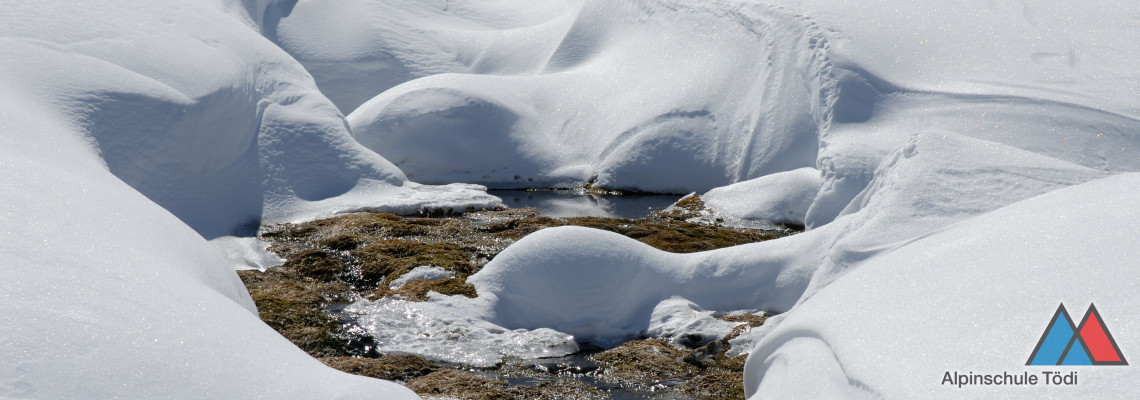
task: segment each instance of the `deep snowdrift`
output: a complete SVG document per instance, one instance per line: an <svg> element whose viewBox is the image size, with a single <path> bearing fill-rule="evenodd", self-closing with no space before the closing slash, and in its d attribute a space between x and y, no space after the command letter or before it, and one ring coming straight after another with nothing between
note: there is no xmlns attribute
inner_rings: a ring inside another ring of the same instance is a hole
<svg viewBox="0 0 1140 400"><path fill-rule="evenodd" d="M493 204L498 201L473 186L423 187L407 181L397 167L353 141L342 116L317 90L306 70L247 25L238 5L218 2L118 1L88 3L8 1L0 14L0 172L4 179L0 199L0 306L5 323L0 325L0 398L375 398L414 398L411 392L394 384L347 375L323 366L262 324L230 264L204 238L254 231L259 223L355 208L445 208Z"/></svg>
<svg viewBox="0 0 1140 400"><path fill-rule="evenodd" d="M348 375L323 366L261 322L248 295L231 268L208 242L174 216L111 175L89 144L50 107L40 104L2 80L4 96L0 96L0 177L0 308L0 398L41 399L94 398L256 398L307 399L334 396L345 398L416 398L395 384Z"/></svg>
<svg viewBox="0 0 1140 400"><path fill-rule="evenodd" d="M1140 252L1134 242L1140 234L1140 209L1134 195L1140 192L1140 174L1125 174L1046 194L975 218L870 260L801 304L763 337L749 359L745 373L746 391L761 398L1129 398L1140 373L1132 367L1024 367L1059 303L1065 304L1077 324L1090 303L1095 303L1107 326L1127 359L1140 349L1139 301L1133 293L1140 275L1135 268ZM1080 374L1076 386L996 386L972 385L962 388L942 382L945 372L992 374L1029 372L1034 375L1053 370Z"/></svg>
<svg viewBox="0 0 1140 400"><path fill-rule="evenodd" d="M1076 388L952 388L940 385L943 370L1019 371L1056 302L1077 310L1096 300L1126 356L1139 342L1129 291L1137 177L1110 175L1140 169L1140 136L1135 9L1131 3L968 1L952 3L780 0L772 4L747 1L285 1L263 0L196 2L115 0L97 3L7 1L0 16L0 201L0 308L8 322L0 326L0 396L33 398L412 397L396 385L340 374L313 361L259 322L229 264L205 239L252 231L258 224L349 210L447 208L497 203L474 185L428 187L408 182L469 182L510 188L594 183L609 188L685 193L710 191L710 206L741 219L803 223L811 230L790 238L698 254L671 255L610 234L578 228L551 229L521 240L472 277L479 299L437 297L425 304L358 304L359 312L381 326L402 312L437 312L474 329L490 348L549 354L574 350L565 335L606 344L636 335L678 332L662 314L683 314L696 332L716 332L707 311L758 309L787 312L734 345L759 340L746 372L747 388L755 397L922 397L1127 396L1130 368L1079 369L1083 381ZM439 351L438 344L394 336L402 346ZM222 239L243 260L249 241ZM533 337L545 346L519 347ZM428 322L407 329L438 329Z"/></svg>
<svg viewBox="0 0 1140 400"><path fill-rule="evenodd" d="M812 340L765 340L748 368L750 388L764 398L780 391L778 381L809 383L822 370L868 369L832 374L840 388L897 398L937 392L941 374L929 378L919 372L953 365L900 357L895 376L860 348L872 342L880 354L900 339L874 331L828 328L827 313L862 312L864 324L890 317L887 301L911 302L886 274L863 280L846 274L893 254L918 254L909 247L945 229L991 237L994 244L1028 252L1034 247L1001 241L1002 224L1024 222L1003 212L979 222L963 222L1039 195L1140 168L1140 113L1136 100L1138 52L1135 47L1135 9L1127 2L1106 3L969 1L950 4L894 1L871 4L818 0L763 3L741 1L581 2L562 9L547 5L529 21L505 17L496 24L471 23L491 11L475 6L429 3L393 5L400 15L446 15L468 22L449 24L457 36L435 35L426 40L460 65L392 87L352 111L348 118L357 140L394 160L411 178L434 182L461 180L506 187L593 183L606 187L655 191L698 192L733 183L709 193L710 206L724 215L770 222L802 222L811 230L792 238L693 255L668 255L607 234L572 228L551 229L518 242L471 279L483 298L459 302L479 310L475 314L506 329L551 328L601 343L647 332L655 306L678 295L709 311L753 307L787 312L787 321L798 321L799 305L816 304L794 328L783 328L781 316L763 331L827 332L826 347ZM1001 287L1023 285L1024 274L1003 274L988 284L934 288L928 301L960 300L977 309ZM502 39L523 26L543 31L510 52L486 51L485 43L458 39L468 32ZM1017 369L1022 363L968 353L956 358L967 369ZM881 307L861 309L858 294L823 296L840 283L883 298ZM1030 203L1045 215L1063 214L1072 202L1046 196ZM1101 293L1120 292L1119 276L1093 275L1087 287ZM924 280L924 266L892 257L892 273ZM921 325L919 317L933 310L909 309L911 337L946 327ZM1043 289L1030 299L1048 313L1062 293ZM1016 316L1019 330L1036 316L1005 308L992 317ZM1082 189L1092 204L1112 185L1100 183ZM795 367L760 367L764 360L792 359L805 356ZM1135 232L1116 226L1088 235L1131 237ZM1080 389L1094 394L1112 379L1096 379ZM975 247L950 245L944 252L982 253ZM518 70L478 70L480 65L518 65ZM1051 393L1010 391L991 394L1018 397ZM403 53L405 65L426 58ZM383 38L399 42L398 27ZM811 393L791 391L791 397L811 397ZM846 361L847 353L869 358ZM1086 272L1095 263L1071 267ZM1103 295L1111 301L1124 294Z"/></svg>
<svg viewBox="0 0 1140 400"><path fill-rule="evenodd" d="M785 224L804 225L807 212L820 189L822 183L819 171L813 168L801 168L796 170L773 174L713 189L704 194L701 198L705 205L722 217L727 217L733 220L762 221L774 224Z"/></svg>
<svg viewBox="0 0 1140 400"><path fill-rule="evenodd" d="M685 194L771 173L815 165L818 130L827 124L825 109L830 85L821 33L811 22L777 9L756 5L588 1L580 3L542 2L528 18L502 12L488 22L488 12L509 5L530 11L532 2L496 2L489 6L463 3L419 2L329 10L301 2L281 24L281 32L293 24L309 27L294 36L277 38L283 47L304 60L316 57L302 44L342 37L376 38L355 43L362 49L328 56L362 65L386 52L397 52L398 64L373 68L385 80L412 66L432 64L454 73L430 75L392 87L355 109L348 118L357 140L392 160L414 180L430 183L465 181L497 187L545 187L595 182L602 187ZM431 22L400 30L406 23L315 29L310 22L320 15L347 13L374 20L396 18L414 22L444 14ZM350 71L328 72L329 79L349 79ZM340 86L322 87L333 99L341 95ZM415 33L418 40L400 42ZM441 56L450 63L432 63ZM407 46L418 51L398 51Z"/></svg>

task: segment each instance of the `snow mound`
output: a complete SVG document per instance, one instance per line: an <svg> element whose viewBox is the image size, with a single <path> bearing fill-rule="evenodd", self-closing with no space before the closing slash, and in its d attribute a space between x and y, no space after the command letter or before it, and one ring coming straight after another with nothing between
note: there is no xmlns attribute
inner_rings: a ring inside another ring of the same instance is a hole
<svg viewBox="0 0 1140 400"><path fill-rule="evenodd" d="M819 171L812 168L802 168L796 170L778 173L713 189L700 197L705 205L719 214L749 221L761 221L773 224L787 224L804 225L807 212L815 198L822 183Z"/></svg>
<svg viewBox="0 0 1140 400"><path fill-rule="evenodd" d="M819 264L805 298L841 276L849 269L890 250L956 223L1043 193L1104 177L1111 174L1015 148L950 133L927 132L911 136L907 142L887 155L876 169L868 186L853 198L835 221L819 229L822 235L834 235Z"/></svg>
<svg viewBox="0 0 1140 400"><path fill-rule="evenodd" d="M960 223L870 260L800 304L762 337L749 359L745 373L747 394L775 398L837 397L850 398L959 398L964 395L991 398L1035 398L1063 396L1110 398L1128 397L1138 373L1130 367L1078 368L1080 384L1066 387L1039 385L1017 387L976 385L963 388L941 384L945 372L1038 374L1047 369L1024 366L1059 303L1063 303L1076 318L1094 301L1122 351L1140 348L1140 324L1130 317L1140 312L1140 302L1132 295L1137 251L1134 240L1140 233L1140 220L1134 194L1140 191L1140 174L1125 174L1051 192ZM1054 368L1067 373L1075 368Z"/></svg>
<svg viewBox="0 0 1140 400"><path fill-rule="evenodd" d="M295 347L259 320L251 299L232 270L235 263L261 268L270 263L255 243L225 236L254 233L261 221L289 220L305 213L330 212L345 208L492 205L499 202L476 186L424 187L407 181L402 171L352 140L343 116L317 89L307 71L243 22L236 3L114 0L92 3L5 1L0 25L0 172L5 178L0 191L0 310L7 320L0 327L0 398L416 398L399 385L348 375L328 368ZM217 248L204 239L220 238Z"/></svg>
<svg viewBox="0 0 1140 400"><path fill-rule="evenodd" d="M53 104L55 116L69 122L92 144L111 173L175 215L207 238L236 234L249 235L263 219L280 220L309 203L384 184L392 197L408 190L404 174L386 160L354 142L340 113L322 96L304 69L287 55L221 9L208 5L195 6L192 12L180 12L161 1L144 4L123 0L88 7L107 18L91 18L80 10L57 11L55 6L23 1L7 6L14 11L0 30L0 36L6 37L2 69L26 87L27 98ZM183 28L171 30L164 19Z"/></svg>
<svg viewBox="0 0 1140 400"><path fill-rule="evenodd" d="M506 249L467 281L477 288L480 298L474 306L491 322L509 329L549 328L572 335L578 340L605 346L647 334L653 327L654 311L665 301L687 301L703 311L730 311L750 309L787 309L801 294L812 272L798 269L789 261L801 247L813 244L790 237L785 243L767 242L695 254L673 254L658 250L618 234L580 227L560 227L546 229L527 236Z"/></svg>
<svg viewBox="0 0 1140 400"><path fill-rule="evenodd" d="M89 144L49 106L36 103L0 77L0 126L5 133L0 141L0 239L0 313L5 321L0 326L0 397L40 399L87 398L254 398L305 399L331 397L358 399L370 398L415 399L415 394L393 383L344 374L324 366L261 322L247 292L228 262L194 230L110 173Z"/></svg>
<svg viewBox="0 0 1140 400"><path fill-rule="evenodd" d="M544 66L559 41L575 21L576 12L581 6L572 1L452 1L448 0L348 1L342 0L328 1L290 0L251 4L247 7L267 37L293 56L311 73L324 92L346 115L373 97L396 85L414 79L442 73L515 74L535 73Z"/></svg>
<svg viewBox="0 0 1140 400"><path fill-rule="evenodd" d="M411 80L386 90L354 110L348 117L354 136L363 144L394 161L410 178L424 183L475 182L494 188L555 187L593 182L607 188L669 193L689 193L769 174L815 165L819 130L828 124L826 93L831 84L823 54L826 44L815 24L781 10L754 4L734 4L731 18L724 17L725 5L670 1L657 3L588 1L549 13L548 22L532 26L541 31L511 53L482 52L478 65L535 65L518 71L464 68ZM478 43L459 34L438 39L458 60ZM416 5L422 14L446 13L451 18L474 18L468 4L444 11L439 4L427 2ZM515 25L488 26L478 34L502 43L513 37ZM423 59L414 54L404 54L410 60ZM398 40L394 32L385 38Z"/></svg>
<svg viewBox="0 0 1140 400"><path fill-rule="evenodd" d="M919 134L899 148L877 170L874 181L834 224L782 239L693 254L666 253L620 235L584 228L567 227L542 230L526 237L506 249L469 280L488 301L486 315L497 324L510 328L551 328L585 340L610 343L645 333L655 306L676 295L706 310L721 311L756 309L785 312L802 296L840 277L852 266L951 224L1048 191L1108 175L1102 172L1012 148L952 134Z"/></svg>

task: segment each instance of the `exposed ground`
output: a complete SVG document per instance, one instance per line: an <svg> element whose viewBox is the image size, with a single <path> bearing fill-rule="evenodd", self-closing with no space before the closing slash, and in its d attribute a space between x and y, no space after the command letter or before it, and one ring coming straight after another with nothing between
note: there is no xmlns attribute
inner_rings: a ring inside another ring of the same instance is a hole
<svg viewBox="0 0 1140 400"><path fill-rule="evenodd" d="M763 323L764 316L732 315L721 318L741 325L725 338L694 349L678 349L661 340L650 339L627 342L621 346L585 357L586 368L520 362L494 370L474 371L455 365L441 365L414 355L378 354L369 344L372 339L340 320L331 310L358 299L394 296L413 301L426 301L428 292L476 297L479 293L465 281L506 247L526 235L547 227L574 225L612 231L670 252L695 252L766 240L786 235L792 231L762 231L727 228L699 218L704 206L696 196L684 199L673 208L641 219L582 217L556 219L540 216L538 210L530 208L473 212L447 218L405 217L383 213L352 214L297 224L283 224L263 228L261 238L274 244L269 248L287 260L284 265L264 271L239 271L264 321L308 353L335 368L355 374L403 382L423 396L469 399L594 399L611 397L598 386L629 392L643 392L651 398L743 399L741 376L744 357L726 358L727 340ZM417 266L437 266L454 274L452 278L410 281L393 289L391 283ZM506 378L524 379L529 384L508 384Z"/></svg>

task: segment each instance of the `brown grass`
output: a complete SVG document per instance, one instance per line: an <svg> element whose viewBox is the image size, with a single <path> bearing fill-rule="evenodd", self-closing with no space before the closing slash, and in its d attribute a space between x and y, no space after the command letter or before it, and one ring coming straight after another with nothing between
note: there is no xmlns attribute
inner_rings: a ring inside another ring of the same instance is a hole
<svg viewBox="0 0 1140 400"><path fill-rule="evenodd" d="M515 398L507 391L507 382L503 381L484 378L468 372L444 369L413 380L408 383L407 387L422 396L445 397L474 400L507 400Z"/></svg>
<svg viewBox="0 0 1140 400"><path fill-rule="evenodd" d="M407 381L427 375L439 370L441 368L420 356L402 354L391 354L376 358L344 357L328 357L319 359L325 364L336 369L353 374L394 381Z"/></svg>

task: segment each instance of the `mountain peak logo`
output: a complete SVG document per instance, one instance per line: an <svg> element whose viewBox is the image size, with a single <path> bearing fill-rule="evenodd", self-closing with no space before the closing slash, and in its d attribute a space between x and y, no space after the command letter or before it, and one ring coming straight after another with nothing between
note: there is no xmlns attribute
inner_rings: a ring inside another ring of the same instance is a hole
<svg viewBox="0 0 1140 400"><path fill-rule="evenodd" d="M1076 326L1062 303L1057 309L1051 321L1039 340L1026 365L1066 365L1073 366L1128 365L1116 342L1112 336L1095 306L1092 303L1078 326Z"/></svg>

